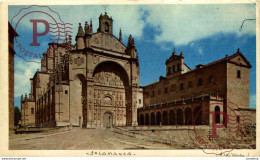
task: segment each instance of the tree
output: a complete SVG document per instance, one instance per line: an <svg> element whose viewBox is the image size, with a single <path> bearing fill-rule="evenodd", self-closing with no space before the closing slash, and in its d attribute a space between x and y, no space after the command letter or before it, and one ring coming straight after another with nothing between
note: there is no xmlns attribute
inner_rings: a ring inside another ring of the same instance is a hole
<svg viewBox="0 0 260 160"><path fill-rule="evenodd" d="M14 120L15 126L17 126L19 121L20 119L21 121L21 114L20 109L16 106L15 105L14 112Z"/></svg>

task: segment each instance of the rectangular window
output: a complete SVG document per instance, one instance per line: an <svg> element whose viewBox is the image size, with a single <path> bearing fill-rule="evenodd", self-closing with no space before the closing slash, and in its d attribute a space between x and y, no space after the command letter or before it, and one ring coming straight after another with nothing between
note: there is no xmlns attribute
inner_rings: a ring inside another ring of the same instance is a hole
<svg viewBox="0 0 260 160"><path fill-rule="evenodd" d="M169 75L171 72L171 67L168 67L168 71L167 74Z"/></svg>
<svg viewBox="0 0 260 160"><path fill-rule="evenodd" d="M203 85L203 83L202 78L199 78L198 80L198 84L199 86Z"/></svg>
<svg viewBox="0 0 260 160"><path fill-rule="evenodd" d="M139 99L139 104L141 104L141 99Z"/></svg>
<svg viewBox="0 0 260 160"><path fill-rule="evenodd" d="M180 90L184 90L184 87L182 82L180 85Z"/></svg>
<svg viewBox="0 0 260 160"><path fill-rule="evenodd" d="M181 71L181 68L179 62L177 65L177 71Z"/></svg>
<svg viewBox="0 0 260 160"><path fill-rule="evenodd" d="M239 70L237 70L237 78L241 78L241 71Z"/></svg>
<svg viewBox="0 0 260 160"><path fill-rule="evenodd" d="M65 90L65 94L68 94L68 92L69 91Z"/></svg>
<svg viewBox="0 0 260 160"><path fill-rule="evenodd" d="M168 88L165 88L165 92L167 95L168 91Z"/></svg>
<svg viewBox="0 0 260 160"><path fill-rule="evenodd" d="M155 91L152 91L152 96L155 96Z"/></svg>
<svg viewBox="0 0 260 160"><path fill-rule="evenodd" d="M34 114L34 108L31 108L31 114Z"/></svg>

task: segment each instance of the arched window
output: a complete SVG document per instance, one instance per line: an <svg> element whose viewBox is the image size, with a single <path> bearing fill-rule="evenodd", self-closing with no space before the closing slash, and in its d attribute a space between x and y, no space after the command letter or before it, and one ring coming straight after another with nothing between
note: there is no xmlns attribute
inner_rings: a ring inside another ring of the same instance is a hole
<svg viewBox="0 0 260 160"><path fill-rule="evenodd" d="M215 108L215 113L216 123L220 123L220 114L219 111L220 113L220 108L221 107L217 106Z"/></svg>
<svg viewBox="0 0 260 160"><path fill-rule="evenodd" d="M105 22L105 32L108 33L109 31L109 26L108 22Z"/></svg>

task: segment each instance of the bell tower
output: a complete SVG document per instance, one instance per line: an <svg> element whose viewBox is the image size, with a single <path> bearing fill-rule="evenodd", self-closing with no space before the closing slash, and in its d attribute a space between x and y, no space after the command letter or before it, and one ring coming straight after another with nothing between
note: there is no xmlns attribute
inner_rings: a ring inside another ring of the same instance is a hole
<svg viewBox="0 0 260 160"><path fill-rule="evenodd" d="M173 50L171 57L167 59L165 65L166 63L166 77L172 77L177 76L181 74L185 73L190 70L191 70L184 62L184 57L182 51L179 56L178 54L177 56L177 54L175 50L174 48L174 52Z"/></svg>
<svg viewBox="0 0 260 160"><path fill-rule="evenodd" d="M97 31L99 32L106 33L112 35L113 33L113 21L111 16L110 18L107 14L107 13L106 11L104 15L101 14L99 18L99 27Z"/></svg>

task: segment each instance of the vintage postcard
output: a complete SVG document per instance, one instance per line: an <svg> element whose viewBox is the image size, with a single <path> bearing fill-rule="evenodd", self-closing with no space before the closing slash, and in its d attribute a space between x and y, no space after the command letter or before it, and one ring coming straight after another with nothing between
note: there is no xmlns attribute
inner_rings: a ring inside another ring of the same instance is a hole
<svg viewBox="0 0 260 160"><path fill-rule="evenodd" d="M1 115L1 156L7 157L52 156L77 156L88 157L97 156L106 157L110 156L121 157L152 156L204 156L227 157L240 156L259 157L259 122L256 117L258 111L257 96L257 73L259 73L259 61L257 40L259 36L259 3L255 1L241 1L224 3L174 2L157 2L149 3L142 1L128 1L117 3L57 1L36 3L32 2L1 2L1 58Z"/></svg>

